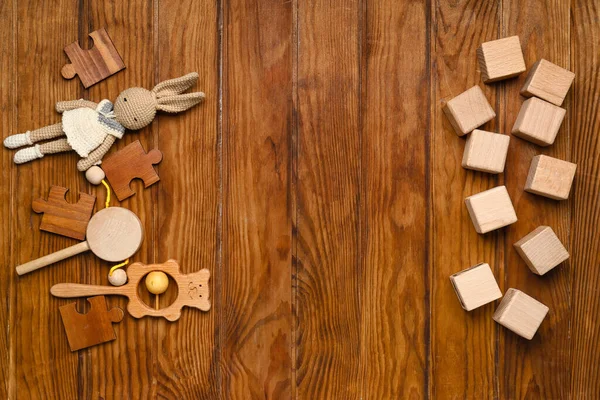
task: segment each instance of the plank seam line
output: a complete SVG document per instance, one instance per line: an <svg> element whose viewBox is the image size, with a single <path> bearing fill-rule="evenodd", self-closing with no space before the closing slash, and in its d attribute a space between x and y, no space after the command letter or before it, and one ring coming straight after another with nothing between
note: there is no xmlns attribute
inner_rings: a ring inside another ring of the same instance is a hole
<svg viewBox="0 0 600 400"><path fill-rule="evenodd" d="M17 340L17 335L11 335L11 329L15 326L16 284L14 268L10 268L9 301L8 329L7 329L9 348L9 380L7 390L8 397L16 398L17 389L16 374L16 360L15 351ZM17 99L18 89L17 68L18 62L17 43L18 37L17 10L18 0L12 0L12 54L13 58L12 69L12 74L13 88L12 92L13 114L12 126L13 132L16 132L18 127L18 106ZM15 216L15 189L16 181L15 176L18 172L13 163L9 161L10 175L9 179L10 197L10 213ZM14 237L13 222L9 223L9 248L11 265L15 265Z"/></svg>

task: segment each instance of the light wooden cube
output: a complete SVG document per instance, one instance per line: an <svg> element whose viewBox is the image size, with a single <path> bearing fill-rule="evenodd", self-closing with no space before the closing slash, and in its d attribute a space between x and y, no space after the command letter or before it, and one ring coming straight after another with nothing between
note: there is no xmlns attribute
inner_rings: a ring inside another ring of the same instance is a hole
<svg viewBox="0 0 600 400"><path fill-rule="evenodd" d="M483 43L477 50L477 55L482 75L482 79L484 83L490 83L514 77L525 71L526 67L520 43L519 36L514 36Z"/></svg>
<svg viewBox="0 0 600 400"><path fill-rule="evenodd" d="M469 169L496 174L503 172L509 145L510 137L506 135L475 129L467 138L462 161L462 167Z"/></svg>
<svg viewBox="0 0 600 400"><path fill-rule="evenodd" d="M569 90L576 74L546 60L541 59L533 66L523 87L521 90L521 94L526 97L536 96L558 106L562 104L566 95Z"/></svg>
<svg viewBox="0 0 600 400"><path fill-rule="evenodd" d="M530 296L514 288L510 288L506 293L494 314L493 319L498 323L509 329L515 333L529 340L531 340L537 331L543 320L549 311L548 307Z"/></svg>
<svg viewBox="0 0 600 400"><path fill-rule="evenodd" d="M505 186L499 186L466 198L465 202L472 221L476 231L481 234L509 225L517 221L517 217L509 195Z"/></svg>
<svg viewBox="0 0 600 400"><path fill-rule="evenodd" d="M461 305L466 311L470 311L483 305L491 302L503 296L502 295L491 269L487 263L481 263L479 264L450 276L450 280L459 299Z"/></svg>
<svg viewBox="0 0 600 400"><path fill-rule="evenodd" d="M564 200L568 199L576 169L576 164L544 155L538 155L533 158L529 171L525 187L525 191L557 200Z"/></svg>
<svg viewBox="0 0 600 400"><path fill-rule="evenodd" d="M532 97L523 103L512 130L512 134L541 146L547 146L553 144L565 115L566 110L536 97Z"/></svg>
<svg viewBox="0 0 600 400"><path fill-rule="evenodd" d="M449 100L443 108L444 113L446 114L458 136L462 136L472 131L478 127L493 119L496 115L486 98L483 92L479 86L475 86Z"/></svg>
<svg viewBox="0 0 600 400"><path fill-rule="evenodd" d="M518 253L524 260L533 273L543 275L561 263L569 258L569 254L559 239L551 228L547 226L540 226L517 242L514 245Z"/></svg>

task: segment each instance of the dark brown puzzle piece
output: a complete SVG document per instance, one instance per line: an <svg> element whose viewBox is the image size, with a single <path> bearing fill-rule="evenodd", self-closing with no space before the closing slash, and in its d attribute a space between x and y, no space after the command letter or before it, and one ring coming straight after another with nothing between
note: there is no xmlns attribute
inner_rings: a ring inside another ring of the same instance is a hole
<svg viewBox="0 0 600 400"><path fill-rule="evenodd" d="M71 79L77 74L85 88L89 87L125 68L123 61L105 29L102 28L89 34L92 38L94 43L93 47L87 50L82 49L77 42L72 43L66 46L64 50L72 64L66 64L61 71L62 76L66 79Z"/></svg>
<svg viewBox="0 0 600 400"><path fill-rule="evenodd" d="M130 144L110 157L103 161L101 166L105 173L107 178L113 189L117 198L121 201L135 194L130 187L130 181L137 178L142 179L146 188L159 181L160 179L153 166L162 160L162 153L158 150L154 149L146 153L139 140Z"/></svg>
<svg viewBox="0 0 600 400"><path fill-rule="evenodd" d="M85 314L80 314L76 309L76 303L71 303L60 307L60 311L71 351L75 351L110 341L115 340L116 336L112 323L118 323L123 319L124 313L122 309L116 307L108 310L104 296L98 296L87 299L91 306L90 310Z"/></svg>
<svg viewBox="0 0 600 400"><path fill-rule="evenodd" d="M44 213L39 229L80 240L85 239L86 229L94 208L96 197L85 193L80 192L80 198L76 204L68 203L65 198L68 189L58 186L51 186L47 201L42 198L33 201L32 208L37 213Z"/></svg>

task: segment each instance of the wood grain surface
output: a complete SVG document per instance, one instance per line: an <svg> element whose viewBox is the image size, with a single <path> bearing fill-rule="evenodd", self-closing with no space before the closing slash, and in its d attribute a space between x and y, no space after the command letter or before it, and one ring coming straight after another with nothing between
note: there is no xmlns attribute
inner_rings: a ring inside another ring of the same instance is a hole
<svg viewBox="0 0 600 400"><path fill-rule="evenodd" d="M106 285L110 264L86 253L18 278L14 266L78 242L38 230L41 218L29 205L55 185L71 188L66 201L76 202L80 191L97 196L96 210L104 205L105 189L90 185L76 168L77 155L66 153L16 166L10 150L2 149L0 271L0 398L19 399L328 399L522 399L593 399L600 390L600 327L598 323L600 271L600 114L597 100L600 93L600 7L596 1L524 0L449 1L301 0L134 1L62 0L51 3L9 0L0 3L0 127L3 137L60 121L54 102L75 99L115 99L121 90L133 86L151 88L160 81L197 70L201 78L194 89L207 93L205 102L179 115L161 114L148 128L125 134L110 154L140 139L144 148L161 150L160 181L146 190L138 179L130 184L136 195L114 204L135 211L144 226L144 243L131 261L151 264L177 259L185 275L206 267L210 272L211 311L184 309L178 322L127 316L114 327L117 340L74 353L70 351L58 309L73 300L52 298L49 289L58 282ZM442 109L446 101L478 84L497 115L480 129L509 135L524 99L519 93L527 75L484 86L475 53L481 43L518 34L528 70L540 57L576 73L573 85L562 106L567 112L554 144L544 148L512 136L504 172L495 176L461 168L465 137L457 137ZM549 306L548 314L531 342L492 321L499 300L466 313L460 305L448 276L482 262L489 264L503 293L512 287ZM68 61L62 47L77 40L86 48L90 32L105 26L128 68L85 90L78 80L64 81L59 70ZM570 199L559 202L523 191L532 157L541 153L578 164ZM465 197L502 185L506 185L519 220L507 227L481 236L475 232L464 203ZM540 225L551 226L572 257L542 277L532 273L512 245ZM126 309L127 299L110 295L107 306ZM177 284L160 297L165 306L177 298ZM88 310L90 305L82 298L77 309ZM151 306L152 296L139 294Z"/></svg>
<svg viewBox="0 0 600 400"><path fill-rule="evenodd" d="M542 224L551 226L561 241L569 241L572 205L540 197L523 191L532 158L540 153L565 160L570 160L569 150L572 139L570 125L573 109L570 100L578 94L572 91L562 105L567 110L563 124L553 145L546 148L541 148L526 141L517 139L511 140L504 177L519 220L513 227L505 232L506 260L503 279L504 283L503 291L513 288L521 290L550 308L545 320L531 342L527 343L504 329L500 330L498 364L499 393L509 398L539 397L560 399L569 397L570 345L569 341L571 304L571 263L567 261L540 279L529 271L526 264L512 247L518 240ZM560 66L570 68L577 74L579 67L570 64L569 21L570 8L568 3L559 1L543 2L536 0L510 1L502 10L503 33L519 34L528 71L537 60L544 58ZM505 131L509 131L518 114L524 99L518 95L526 76L521 76L516 81L506 84L503 100L506 108L501 125ZM549 359L556 364L551 368L546 367ZM595 396L589 391L587 396ZM589 240L582 237L577 240Z"/></svg>
<svg viewBox="0 0 600 400"><path fill-rule="evenodd" d="M450 275L482 262L488 263L500 283L500 289L504 293L501 276L504 265L504 248L503 231L495 231L482 236L476 233L464 202L466 197L503 184L503 174L495 175L466 170L461 167L465 138L458 138L442 110L444 103L481 81L475 52L481 43L501 37L498 29L501 7L497 1L474 4L466 1L452 2L439 1L433 4L430 53L432 70L430 113L431 117L430 185L431 189L430 210L431 243L430 248L431 266L430 312L431 326L429 337L431 341L430 362L430 395L434 398L493 398L497 389L496 345L499 330L492 318L494 305L490 304L467 313L462 308L449 281ZM498 90L504 83L496 85L480 85L496 115L502 115ZM480 128L487 131L500 132L497 117ZM463 21L475 21L468 24Z"/></svg>

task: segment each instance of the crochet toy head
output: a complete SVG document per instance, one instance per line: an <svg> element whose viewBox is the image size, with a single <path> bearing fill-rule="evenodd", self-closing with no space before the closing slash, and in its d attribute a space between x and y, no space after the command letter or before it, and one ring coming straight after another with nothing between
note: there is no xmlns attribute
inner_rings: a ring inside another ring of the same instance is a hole
<svg viewBox="0 0 600 400"><path fill-rule="evenodd" d="M126 89L119 95L114 104L114 112L117 121L126 128L132 130L138 130L148 125L153 121L157 110L173 113L184 111L201 102L205 97L204 93L200 92L181 94L195 84L198 79L198 74L194 72L179 78L172 79L160 83L151 90L137 87Z"/></svg>

